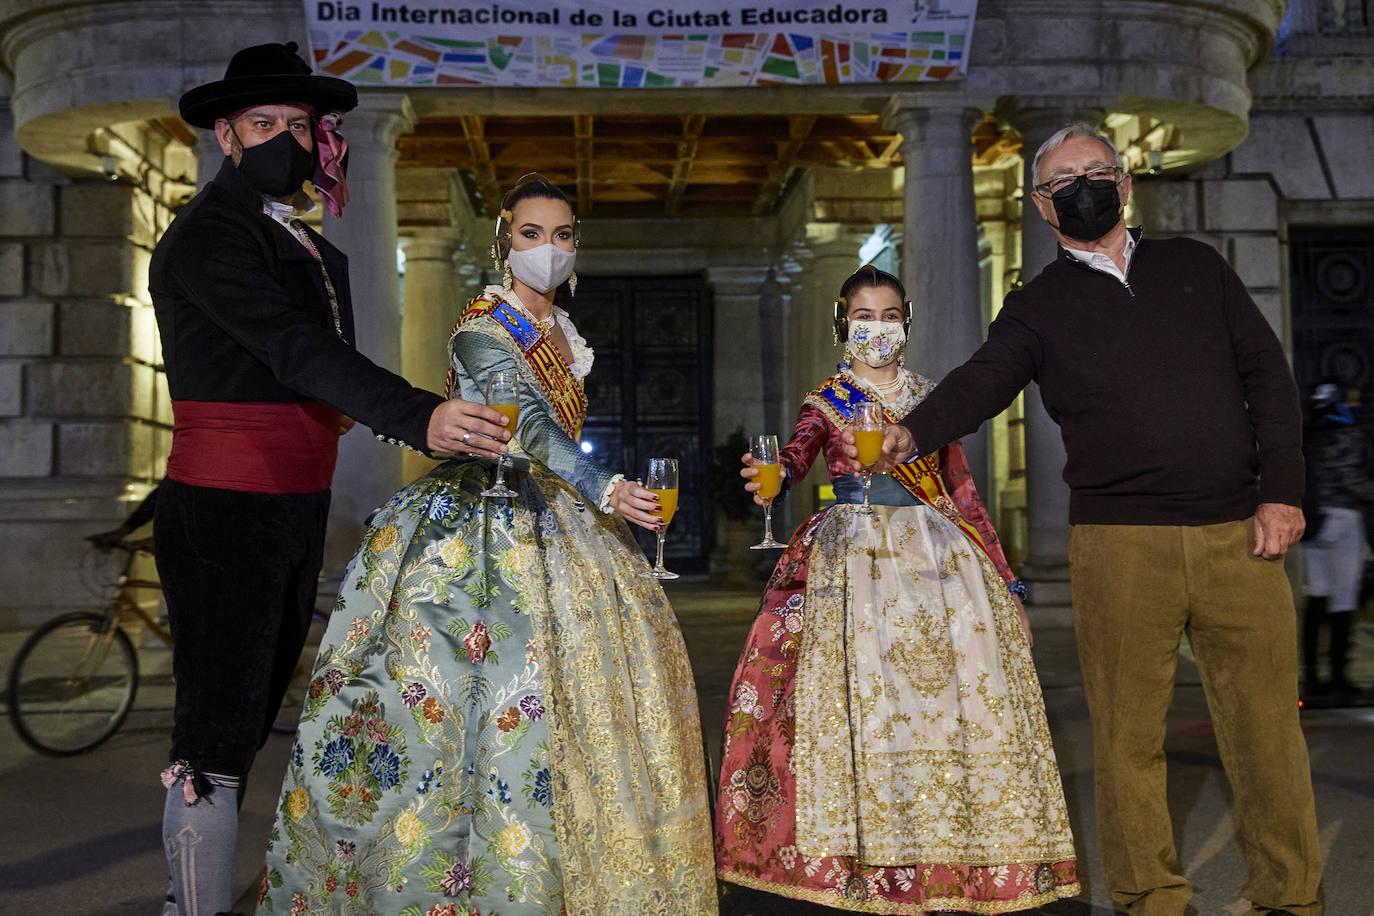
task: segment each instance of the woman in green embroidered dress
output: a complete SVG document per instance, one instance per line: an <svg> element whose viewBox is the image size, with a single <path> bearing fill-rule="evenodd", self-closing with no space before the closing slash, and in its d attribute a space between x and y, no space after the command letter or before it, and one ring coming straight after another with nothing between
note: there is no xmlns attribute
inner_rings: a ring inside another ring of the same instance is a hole
<svg viewBox="0 0 1374 916"><path fill-rule="evenodd" d="M554 289L571 275L577 225L566 196L538 177L523 181L506 196L493 253L506 264L506 284L488 288L468 305L451 340L453 394L482 401L487 377L500 369L520 372L520 408L505 482L519 494L511 500L482 498L496 471L490 459L455 457L400 491L377 513L347 573L318 659L271 835L259 911L397 914L401 916L517 916L565 913L581 916L715 913L716 895L697 706L691 672L675 618L625 522L652 529L660 523L653 494L587 458L575 444L587 404L581 387L593 356L563 311L553 308Z"/></svg>

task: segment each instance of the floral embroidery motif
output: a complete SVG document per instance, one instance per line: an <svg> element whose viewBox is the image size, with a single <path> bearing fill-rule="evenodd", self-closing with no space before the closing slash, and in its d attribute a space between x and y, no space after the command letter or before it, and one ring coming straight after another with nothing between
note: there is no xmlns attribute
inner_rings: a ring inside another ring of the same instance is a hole
<svg viewBox="0 0 1374 916"><path fill-rule="evenodd" d="M761 745L745 767L736 770L730 775L728 786L723 788L728 798L731 810L726 819L734 819L734 834L738 839L759 842L774 828L775 816L783 804L781 781L766 757L766 749Z"/></svg>
<svg viewBox="0 0 1374 916"><path fill-rule="evenodd" d="M473 662L481 662L485 659L486 655L492 644L486 623L479 620L464 638L464 643L467 648L469 660Z"/></svg>
<svg viewBox="0 0 1374 916"><path fill-rule="evenodd" d="M715 903L695 697L682 644L658 638L614 648L607 638L627 622L649 633L674 633L659 587L646 581L608 599L588 583L633 579L643 559L616 519L595 519L593 545L574 490L534 464L547 510L492 506L478 495L490 480L482 462L448 462L400 493L379 511L351 567L319 655L297 748L293 748L270 844L260 911L401 916L531 916L567 910L622 916L704 910ZM587 772L568 773L568 757L550 750L575 738L608 773L633 765L648 765L634 780L666 803L649 836L615 838L618 820L591 800ZM648 841L672 863L653 883L626 892L607 863L609 841L620 854ZM583 689L600 697L632 689L639 717L634 727L590 716L577 706ZM552 683L576 682L578 694L549 694L545 663L569 666L581 658L587 666ZM574 906L562 878L571 871L590 877L575 889L586 902ZM638 726L654 738L624 754ZM563 627L557 653L541 620ZM599 818L570 824L558 820L574 810ZM610 662L629 655L628 671Z"/></svg>

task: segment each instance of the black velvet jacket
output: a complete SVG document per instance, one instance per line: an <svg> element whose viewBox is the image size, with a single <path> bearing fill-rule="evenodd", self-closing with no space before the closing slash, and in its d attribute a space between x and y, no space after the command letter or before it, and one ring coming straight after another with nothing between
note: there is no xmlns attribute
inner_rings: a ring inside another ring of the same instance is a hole
<svg viewBox="0 0 1374 916"><path fill-rule="evenodd" d="M171 399L218 402L284 402L319 401L372 428L378 434L424 449L430 413L443 401L439 395L411 386L405 379L378 366L354 349L354 327L345 254L307 227L336 291L343 341L338 335L319 263L287 229L262 212L262 199L228 158L212 182L182 208L157 245L150 262L149 286L160 331Z"/></svg>

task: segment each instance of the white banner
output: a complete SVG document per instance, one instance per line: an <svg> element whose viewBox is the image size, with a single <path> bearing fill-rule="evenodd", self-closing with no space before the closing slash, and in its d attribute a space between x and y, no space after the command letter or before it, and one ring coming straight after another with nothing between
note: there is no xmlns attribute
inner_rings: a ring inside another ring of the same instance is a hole
<svg viewBox="0 0 1374 916"><path fill-rule="evenodd" d="M957 79L965 74L977 0L947 0L927 3L910 0L764 0L710 0L672 5L636 0L524 0L520 2L345 2L306 0L305 8L317 70L361 84L401 86L467 86L653 88L906 82Z"/></svg>

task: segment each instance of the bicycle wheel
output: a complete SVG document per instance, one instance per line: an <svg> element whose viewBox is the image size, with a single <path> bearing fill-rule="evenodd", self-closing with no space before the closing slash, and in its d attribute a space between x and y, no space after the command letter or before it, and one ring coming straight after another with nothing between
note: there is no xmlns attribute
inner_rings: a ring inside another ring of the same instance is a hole
<svg viewBox="0 0 1374 916"><path fill-rule="evenodd" d="M279 709L271 727L273 732L284 734L293 734L297 729L309 688L318 651L329 621L329 615L318 610L313 613L306 641Z"/></svg>
<svg viewBox="0 0 1374 916"><path fill-rule="evenodd" d="M72 756L100 745L118 730L132 708L138 684L138 663L134 648L115 619L93 612L72 612L49 621L29 636L17 653L8 678L9 715L18 735L35 750L53 756Z"/></svg>

